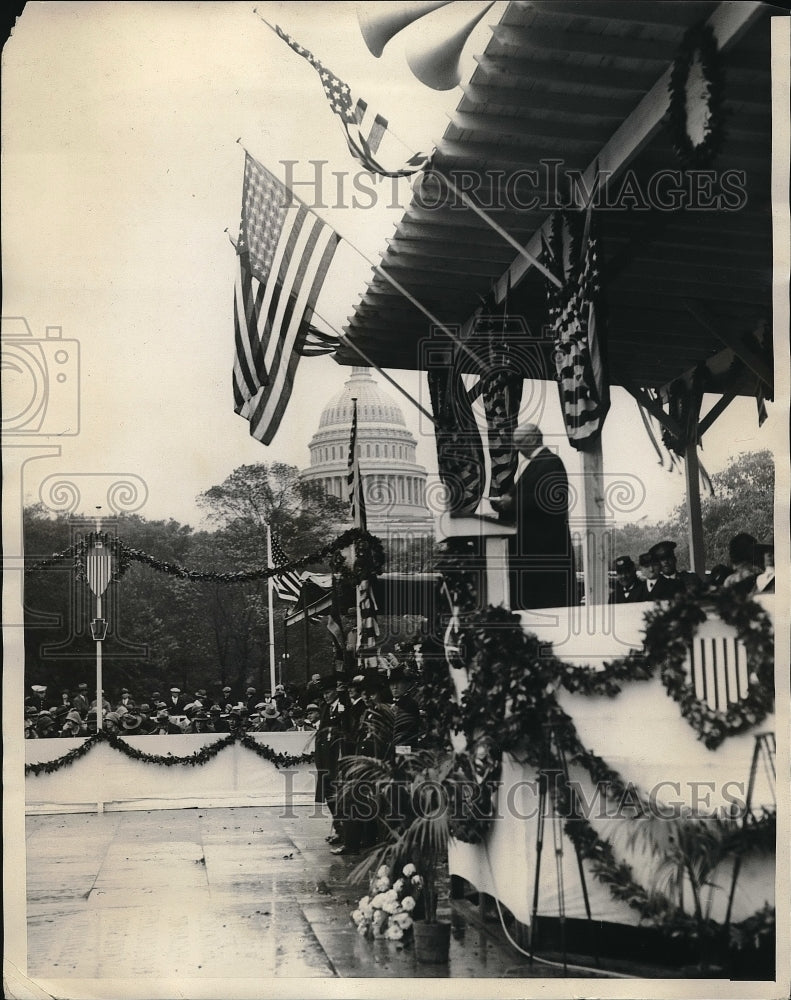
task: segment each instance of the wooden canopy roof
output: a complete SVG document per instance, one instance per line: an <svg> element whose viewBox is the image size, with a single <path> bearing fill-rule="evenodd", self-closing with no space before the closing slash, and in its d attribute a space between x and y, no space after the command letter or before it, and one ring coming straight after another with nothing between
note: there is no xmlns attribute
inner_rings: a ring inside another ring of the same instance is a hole
<svg viewBox="0 0 791 1000"><path fill-rule="evenodd" d="M785 12L769 4L639 0L535 0L510 3L482 55L437 151L434 166L470 195L489 217L535 257L540 253L554 207L569 195L568 172L579 171L589 191L598 168L603 202L598 211L603 287L606 295L611 383L633 389L658 388L707 361L712 391L753 395L759 376L771 387L771 356L759 343L763 331L771 332L772 231L771 226L771 15ZM509 315L521 315L536 338L546 322L546 278L483 219L449 195L439 208L414 195L375 272L345 329L346 336L382 368L424 369L423 341L444 338L410 296L445 327L468 328L485 300L499 305L507 295ZM723 75L723 143L707 174L681 168L670 125L669 85L673 64L688 29L705 22L714 30ZM666 209L678 187L696 204ZM341 364L359 364L359 356L347 345L337 355ZM550 341L544 337L543 355L549 372Z"/></svg>

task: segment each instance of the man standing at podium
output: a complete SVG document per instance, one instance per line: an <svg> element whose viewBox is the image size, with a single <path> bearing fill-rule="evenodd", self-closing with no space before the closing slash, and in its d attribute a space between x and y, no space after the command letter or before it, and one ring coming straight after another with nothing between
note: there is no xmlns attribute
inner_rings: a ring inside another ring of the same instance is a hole
<svg viewBox="0 0 791 1000"><path fill-rule="evenodd" d="M533 423L524 423L514 431L513 444L519 455L519 468L513 489L501 499L491 501L493 508L517 526L516 534L509 539L511 605L512 609L530 609L565 606L577 602L574 558L568 522L569 495L567 474L562 460L545 446L540 428Z"/></svg>

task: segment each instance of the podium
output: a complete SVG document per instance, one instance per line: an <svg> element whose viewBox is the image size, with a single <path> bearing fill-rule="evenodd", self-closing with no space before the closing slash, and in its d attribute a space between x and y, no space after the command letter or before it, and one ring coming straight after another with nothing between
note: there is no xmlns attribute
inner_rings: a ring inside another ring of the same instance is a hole
<svg viewBox="0 0 791 1000"><path fill-rule="evenodd" d="M482 580L485 592L481 595L482 605L503 606L510 608L509 563L508 539L516 534L516 527L499 521L495 516L481 515L472 515L453 517L447 511L440 514L437 523L437 540L442 541L454 538L475 538L481 541L481 549L485 558L485 564Z"/></svg>

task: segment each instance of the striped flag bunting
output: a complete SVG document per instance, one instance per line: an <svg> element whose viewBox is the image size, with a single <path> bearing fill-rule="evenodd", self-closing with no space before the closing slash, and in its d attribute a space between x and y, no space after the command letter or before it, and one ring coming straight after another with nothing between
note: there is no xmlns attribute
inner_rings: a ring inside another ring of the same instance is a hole
<svg viewBox="0 0 791 1000"><path fill-rule="evenodd" d="M484 388L480 379L468 390L461 372L453 362L453 352L450 347L447 352L437 352L426 372L432 407L436 422L436 434L439 474L448 495L448 508L452 516L462 516L474 513L481 501L485 487L485 462L483 445L472 404Z"/></svg>
<svg viewBox="0 0 791 1000"><path fill-rule="evenodd" d="M353 398L353 409L347 471L347 487L352 519L354 526L365 530L367 526L367 518L362 478L359 462L357 443L358 418L357 413L357 400Z"/></svg>
<svg viewBox="0 0 791 1000"><path fill-rule="evenodd" d="M555 341L554 360L561 402L568 439L571 445L582 450L599 437L610 404L609 385L606 361L606 337L601 299L598 243L593 227L592 211L589 206L581 250L577 251L569 226L569 218L565 214L559 221L551 249L557 266L564 280L560 288L547 281L549 325L553 329Z"/></svg>
<svg viewBox="0 0 791 1000"><path fill-rule="evenodd" d="M319 75L324 92L333 113L339 118L348 147L353 157L357 160L370 172L389 177L404 177L413 175L423 169L429 159L427 155L420 153L412 155L403 167L396 170L388 170L375 158L383 137L388 128L388 121L379 114L374 114L363 99L353 102L349 86L328 69L311 53L276 25L275 32L294 51L312 65Z"/></svg>
<svg viewBox="0 0 791 1000"><path fill-rule="evenodd" d="M320 356L335 353L340 342L339 338L333 335L319 330L312 326L309 326L308 332L300 351L301 357L309 357Z"/></svg>
<svg viewBox="0 0 791 1000"><path fill-rule="evenodd" d="M302 588L302 577L295 572L291 571L273 577L273 586L279 597L283 600L295 603L299 600ZM272 568L288 564L288 559L282 547L276 539L272 538L271 544L270 561Z"/></svg>
<svg viewBox="0 0 791 1000"><path fill-rule="evenodd" d="M360 633L358 639L358 654L362 656L372 656L377 655L377 645L380 633L377 617L378 610L372 587L372 581L368 578L360 584L358 590L358 599L360 610Z"/></svg>
<svg viewBox="0 0 791 1000"><path fill-rule="evenodd" d="M246 152L240 233L237 244L238 271L234 298L235 356L233 372L234 411L249 421L251 436L268 446L276 434L289 400L300 357L313 355L318 333L310 324L315 305L339 241L339 236L293 195L289 189Z"/></svg>

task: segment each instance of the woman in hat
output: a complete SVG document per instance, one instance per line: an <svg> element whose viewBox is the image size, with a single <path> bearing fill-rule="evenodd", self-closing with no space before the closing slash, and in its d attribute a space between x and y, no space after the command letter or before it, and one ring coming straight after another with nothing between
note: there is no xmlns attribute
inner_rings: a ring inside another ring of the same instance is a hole
<svg viewBox="0 0 791 1000"><path fill-rule="evenodd" d="M77 737L83 734L83 725L82 720L78 712L74 710L69 710L64 721L61 733L61 737Z"/></svg>

